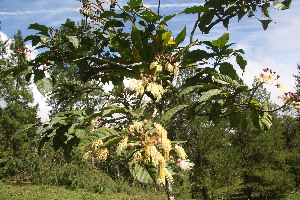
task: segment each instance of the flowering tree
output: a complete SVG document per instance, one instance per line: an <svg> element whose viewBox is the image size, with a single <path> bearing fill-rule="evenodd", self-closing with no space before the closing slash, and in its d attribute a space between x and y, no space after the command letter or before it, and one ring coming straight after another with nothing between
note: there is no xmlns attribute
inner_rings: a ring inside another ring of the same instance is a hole
<svg viewBox="0 0 300 200"><path fill-rule="evenodd" d="M57 92L55 86L55 78L51 73L52 69L65 70L71 65L78 66L77 79L83 82L91 82L95 80L115 85L113 90L107 93L105 103L98 106L96 113L94 108L58 113L50 122L43 125L39 130L42 135L41 147L48 141L52 141L55 150L62 148L67 157L74 147L82 150L85 157L93 162L100 162L112 155L127 162L131 173L138 181L149 184L165 185L170 199L174 199L171 186L173 175L178 170L190 170L193 166L181 145L182 141L171 141L163 125L176 114L181 113L189 117L204 115L214 122L221 117L229 117L232 126L243 126L248 122L244 111L251 110L252 122L257 128L268 129L271 125L271 117L267 105L263 105L254 98L256 92L263 84L274 82L277 78L271 70L267 69L257 77L252 87L245 86L231 63L227 62L227 58L234 57L238 66L244 71L248 62L243 57L243 49L234 50L229 42L229 33L225 33L220 37L211 41L194 40L194 33L198 27L203 33L208 33L217 24L221 23L227 28L231 18L236 17L241 20L245 15L254 16L257 10L261 10L267 19L259 19L265 30L271 21L268 11L272 1L276 9L287 9L290 5L291 1L209 0L202 6L194 6L168 16L163 16L153 11L140 0L130 0L123 7L116 1L108 1L109 9L105 9L104 2L98 0L94 1L80 0L83 6L77 10L85 17L87 23L77 26L68 22L64 24L64 33L51 27L32 23L29 28L40 31L36 34L27 37L37 49L47 49L33 60L28 60L26 65L18 66L2 72L2 76L12 72L19 73L27 73L26 78L29 82L32 76L40 92L46 94L52 91ZM185 26L176 37L171 30L166 29L168 21L185 14L196 14L194 30L190 30L190 42L185 46L180 46L187 37L187 31ZM186 96L193 95L192 103L180 103L174 107L168 107L168 95L176 90L179 103ZM181 78L181 72L191 67L196 72L185 80L180 89L174 86L175 77ZM296 95L285 91L284 105L300 105L295 100ZM75 94L84 95L94 88L82 88ZM69 93L69 89L67 84L64 93ZM281 84L276 86L283 89Z"/></svg>

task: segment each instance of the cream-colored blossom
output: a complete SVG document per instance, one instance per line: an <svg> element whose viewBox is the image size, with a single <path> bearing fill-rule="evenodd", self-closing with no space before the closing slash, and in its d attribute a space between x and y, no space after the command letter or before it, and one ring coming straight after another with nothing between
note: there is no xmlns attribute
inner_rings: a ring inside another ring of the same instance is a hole
<svg viewBox="0 0 300 200"><path fill-rule="evenodd" d="M145 88L145 84L143 80L139 80L133 79L129 84L129 88L137 93L135 94L138 95L143 95L144 93Z"/></svg>
<svg viewBox="0 0 300 200"><path fill-rule="evenodd" d="M172 146L170 140L166 138L164 138L163 140L162 138L162 143L161 143L164 154L164 158L167 159L169 157L169 153L172 148Z"/></svg>
<svg viewBox="0 0 300 200"><path fill-rule="evenodd" d="M34 55L31 53L26 53L25 58L25 60L30 61L34 59Z"/></svg>
<svg viewBox="0 0 300 200"><path fill-rule="evenodd" d="M146 90L149 92L151 92L156 99L160 99L161 98L163 93L165 92L163 87L161 86L163 85L159 85L155 83L149 83L147 86Z"/></svg>
<svg viewBox="0 0 300 200"><path fill-rule="evenodd" d="M155 69L156 72L158 72L162 71L162 65L158 63L160 62L155 61L150 64L150 69Z"/></svg>
<svg viewBox="0 0 300 200"><path fill-rule="evenodd" d="M95 141L90 145L93 147L97 147L103 144L103 141L100 139Z"/></svg>
<svg viewBox="0 0 300 200"><path fill-rule="evenodd" d="M170 173L171 172L166 169L168 168L164 168L165 174L166 179L171 183L175 182L174 181L172 174Z"/></svg>
<svg viewBox="0 0 300 200"><path fill-rule="evenodd" d="M92 151L88 151L84 154L83 158L86 159L90 158L92 154Z"/></svg>
<svg viewBox="0 0 300 200"><path fill-rule="evenodd" d="M276 79L276 78L273 73L272 75L271 73L267 71L265 72L260 74L259 77L260 79L266 83L268 83L272 84Z"/></svg>
<svg viewBox="0 0 300 200"><path fill-rule="evenodd" d="M136 131L134 130L138 131L142 129L143 127L143 123L141 122L134 122L133 124L129 125L129 129L132 131Z"/></svg>
<svg viewBox="0 0 300 200"><path fill-rule="evenodd" d="M134 162L134 163L138 163L143 161L143 159L142 155L140 151L138 151L133 154Z"/></svg>
<svg viewBox="0 0 300 200"><path fill-rule="evenodd" d="M146 145L145 147L145 151L147 159L147 161L152 163L156 168L157 166L158 168L159 164L164 164L165 162L165 161L162 155L156 148L154 145Z"/></svg>
<svg viewBox="0 0 300 200"><path fill-rule="evenodd" d="M166 173L164 169L166 167L162 165L160 165L159 170L159 172L157 180L157 184L160 185L165 185L165 181Z"/></svg>
<svg viewBox="0 0 300 200"><path fill-rule="evenodd" d="M167 138L167 132L160 124L156 123L154 123L154 127L158 130L159 135L163 138Z"/></svg>
<svg viewBox="0 0 300 200"><path fill-rule="evenodd" d="M166 63L165 67L167 71L171 72L172 74L174 70L174 66L170 63Z"/></svg>
<svg viewBox="0 0 300 200"><path fill-rule="evenodd" d="M106 149L99 149L96 153L96 158L101 161L105 161L107 158L109 153L108 149L104 148Z"/></svg>
<svg viewBox="0 0 300 200"><path fill-rule="evenodd" d="M191 160L181 160L177 163L179 167L183 170L191 170L193 168L194 164L189 161Z"/></svg>
<svg viewBox="0 0 300 200"><path fill-rule="evenodd" d="M289 92L287 91L285 86L284 85L279 83L280 84L275 85L284 93L285 93Z"/></svg>
<svg viewBox="0 0 300 200"><path fill-rule="evenodd" d="M119 144L120 151L123 152L127 147L128 142L128 138L126 135L124 138Z"/></svg>
<svg viewBox="0 0 300 200"><path fill-rule="evenodd" d="M184 149L180 146L176 144L175 146L175 150L177 153L179 157L180 158L185 160L187 157L187 155Z"/></svg>

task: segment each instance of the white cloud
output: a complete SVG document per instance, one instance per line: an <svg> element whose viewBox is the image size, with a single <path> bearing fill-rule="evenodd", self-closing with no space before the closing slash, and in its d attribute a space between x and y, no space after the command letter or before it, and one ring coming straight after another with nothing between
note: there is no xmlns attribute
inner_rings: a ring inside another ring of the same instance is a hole
<svg viewBox="0 0 300 200"><path fill-rule="evenodd" d="M61 8L59 9L50 9L36 10L32 11L32 10L21 11L11 12L0 12L0 17L1 15L3 16L8 15L8 16L25 15L30 15L43 14L48 13L53 14L57 14L67 12L74 12L77 10L73 8Z"/></svg>

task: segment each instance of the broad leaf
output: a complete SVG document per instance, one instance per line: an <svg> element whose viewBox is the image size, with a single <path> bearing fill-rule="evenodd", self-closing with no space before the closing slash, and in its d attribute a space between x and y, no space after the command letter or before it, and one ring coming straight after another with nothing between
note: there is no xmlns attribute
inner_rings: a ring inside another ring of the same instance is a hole
<svg viewBox="0 0 300 200"><path fill-rule="evenodd" d="M41 25L37 23L33 24L29 24L31 25L27 28L29 29L32 29L40 31L40 32L37 33L39 34L50 37L50 35L48 33L48 27L44 26L46 25Z"/></svg>
<svg viewBox="0 0 300 200"><path fill-rule="evenodd" d="M201 102L207 101L208 100L214 96L218 95L222 93L222 90L218 89L213 89L206 92L203 92L201 96L198 101Z"/></svg>
<svg viewBox="0 0 300 200"><path fill-rule="evenodd" d="M44 96L49 92L53 91L52 90L52 83L50 79L48 78L44 78L42 79L37 81L36 84L38 91Z"/></svg>
<svg viewBox="0 0 300 200"><path fill-rule="evenodd" d="M222 48L226 45L229 40L229 33L225 33L225 34L216 40L214 40L211 42L213 46L220 48Z"/></svg>
<svg viewBox="0 0 300 200"><path fill-rule="evenodd" d="M79 148L83 149L87 146L95 141L100 139L102 140L112 136L116 136L120 134L113 129L107 128L99 128L90 133L82 139L81 144L80 142Z"/></svg>
<svg viewBox="0 0 300 200"><path fill-rule="evenodd" d="M245 68L247 64L247 61L239 54L237 54L236 59L237 64L238 64L243 71L244 72L245 72Z"/></svg>
<svg viewBox="0 0 300 200"><path fill-rule="evenodd" d="M129 162L130 171L133 176L140 182L146 184L155 184L156 182L157 172L157 168L153 167L155 166L139 163L134 163L134 161L130 161L132 162Z"/></svg>
<svg viewBox="0 0 300 200"><path fill-rule="evenodd" d="M177 113L183 109L189 106L185 104L183 105L179 105L169 110L165 113L164 113L159 121L162 123L163 123L169 120Z"/></svg>
<svg viewBox="0 0 300 200"><path fill-rule="evenodd" d="M228 76L233 79L236 79L238 75L237 75L236 71L233 66L233 65L227 62L223 63L221 63L219 69L221 74L227 75Z"/></svg>
<svg viewBox="0 0 300 200"><path fill-rule="evenodd" d="M195 7L186 8L182 13L188 14L192 14L206 12L208 11L208 8L203 6L193 6Z"/></svg>
<svg viewBox="0 0 300 200"><path fill-rule="evenodd" d="M273 20L260 20L260 21L262 24L264 30L266 30L271 22L273 22Z"/></svg>

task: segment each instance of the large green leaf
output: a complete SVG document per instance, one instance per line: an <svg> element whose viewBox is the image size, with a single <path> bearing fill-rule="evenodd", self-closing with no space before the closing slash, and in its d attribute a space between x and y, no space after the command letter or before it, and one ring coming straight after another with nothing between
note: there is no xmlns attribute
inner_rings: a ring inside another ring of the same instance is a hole
<svg viewBox="0 0 300 200"><path fill-rule="evenodd" d="M223 33L225 34L216 40L214 40L211 42L213 46L217 47L218 48L222 48L226 45L229 40L229 33Z"/></svg>
<svg viewBox="0 0 300 200"><path fill-rule="evenodd" d="M193 6L195 7L190 7L185 9L182 13L188 14L192 14L206 12L208 11L208 8L203 6Z"/></svg>
<svg viewBox="0 0 300 200"><path fill-rule="evenodd" d="M140 33L140 29L139 31L133 22L132 26L132 30L131 35L132 42L134 46L137 50L140 56L145 60L147 60L147 57L145 53L141 37Z"/></svg>
<svg viewBox="0 0 300 200"><path fill-rule="evenodd" d="M52 83L50 79L48 78L44 78L42 79L37 81L36 84L38 91L44 96L49 92L53 91L52 90Z"/></svg>
<svg viewBox="0 0 300 200"><path fill-rule="evenodd" d="M218 74L216 75L214 80L218 83L226 85L230 85L236 87L240 87L241 85L235 80L234 80L228 76L226 75L220 74Z"/></svg>
<svg viewBox="0 0 300 200"><path fill-rule="evenodd" d="M33 24L29 24L31 25L27 28L29 29L32 29L40 31L40 32L37 33L39 34L50 37L50 35L48 33L48 27L44 26L46 25L41 25L37 23Z"/></svg>
<svg viewBox="0 0 300 200"><path fill-rule="evenodd" d="M198 101L201 102L207 101L208 100L214 96L218 95L222 93L222 90L220 89L213 89L206 92L203 92Z"/></svg>
<svg viewBox="0 0 300 200"><path fill-rule="evenodd" d="M235 69L234 69L233 65L227 62L223 62L225 63L221 63L219 69L221 74L227 75L228 76L233 79L236 79L237 78L237 74Z"/></svg>
<svg viewBox="0 0 300 200"><path fill-rule="evenodd" d="M101 139L102 140L108 138L108 137L117 136L119 135L119 133L113 129L109 128L99 128L90 133L86 136L84 137L80 143L79 148L83 149L87 147L90 144L96 141L97 140Z"/></svg>
<svg viewBox="0 0 300 200"><path fill-rule="evenodd" d="M183 90L181 91L179 95L181 96L184 95L188 94L195 91L199 91L198 90L203 88L205 86L203 85L194 85L196 86L191 86L187 87Z"/></svg>
<svg viewBox="0 0 300 200"><path fill-rule="evenodd" d="M245 71L245 68L247 64L247 61L239 54L237 54L236 59L237 64L238 64L243 71Z"/></svg>
<svg viewBox="0 0 300 200"><path fill-rule="evenodd" d="M132 161L129 162L129 166L131 174L140 182L146 184L155 184L156 182L157 172L157 168L156 168L153 166L148 164L138 163L134 163L133 159Z"/></svg>
<svg viewBox="0 0 300 200"><path fill-rule="evenodd" d="M165 113L164 113L159 121L162 123L163 123L169 120L177 113L183 109L189 106L185 104L182 105L179 105L169 110Z"/></svg>
<svg viewBox="0 0 300 200"><path fill-rule="evenodd" d="M262 25L264 30L266 30L271 22L273 22L273 20L258 20L260 21Z"/></svg>
<svg viewBox="0 0 300 200"><path fill-rule="evenodd" d="M276 0L272 3L274 4L274 8L280 10L282 10L289 9L289 8L291 4L292 0L286 0L282 2L280 2L277 0Z"/></svg>

